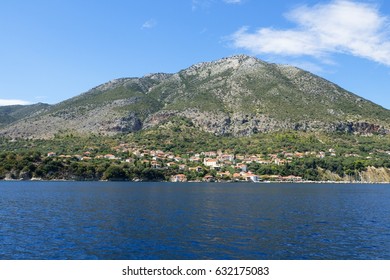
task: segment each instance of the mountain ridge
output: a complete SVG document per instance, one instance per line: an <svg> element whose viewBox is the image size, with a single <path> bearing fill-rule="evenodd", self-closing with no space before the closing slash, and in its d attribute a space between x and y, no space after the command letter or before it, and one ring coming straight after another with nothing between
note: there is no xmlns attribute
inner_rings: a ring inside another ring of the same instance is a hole
<svg viewBox="0 0 390 280"><path fill-rule="evenodd" d="M21 119L28 117L30 117L46 109L51 106L49 104L41 103L35 103L37 104L27 105L16 105L0 106L0 128L15 122Z"/></svg>
<svg viewBox="0 0 390 280"><path fill-rule="evenodd" d="M80 133L100 133L106 135L133 132L153 127L173 117L180 117L188 119L198 128L217 135L226 135L241 136L272 131L290 130L361 133L366 134L373 133L390 134L390 111L374 103L343 89L337 85L301 69L291 66L268 63L253 57L242 55L237 55L210 62L201 62L173 74L163 73L154 73L139 77L116 79L95 87L84 93L54 105L47 106L38 111L4 123L0 130L0 135L11 137L34 138L49 138L59 133L71 132Z"/></svg>

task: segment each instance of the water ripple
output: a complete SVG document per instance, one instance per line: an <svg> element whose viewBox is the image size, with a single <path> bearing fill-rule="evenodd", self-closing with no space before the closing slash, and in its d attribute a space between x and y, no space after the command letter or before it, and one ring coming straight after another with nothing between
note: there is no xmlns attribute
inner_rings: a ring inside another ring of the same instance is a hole
<svg viewBox="0 0 390 280"><path fill-rule="evenodd" d="M390 190L389 185L329 185L198 184L79 182L0 182L0 259L390 259Z"/></svg>

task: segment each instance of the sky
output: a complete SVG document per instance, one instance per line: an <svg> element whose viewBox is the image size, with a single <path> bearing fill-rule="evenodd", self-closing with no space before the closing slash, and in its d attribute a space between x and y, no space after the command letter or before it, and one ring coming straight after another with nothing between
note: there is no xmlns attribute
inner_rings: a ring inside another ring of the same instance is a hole
<svg viewBox="0 0 390 280"><path fill-rule="evenodd" d="M288 64L302 68L325 78L358 95L390 109L390 0L368 0L364 1L344 0L315 1L311 0L275 0L271 1L251 0L95 0L1 0L0 5L0 105L44 103L54 104L85 92L94 87L113 79L125 77L139 77L155 72L175 73L196 63L215 60L237 54L247 54L272 63Z"/></svg>

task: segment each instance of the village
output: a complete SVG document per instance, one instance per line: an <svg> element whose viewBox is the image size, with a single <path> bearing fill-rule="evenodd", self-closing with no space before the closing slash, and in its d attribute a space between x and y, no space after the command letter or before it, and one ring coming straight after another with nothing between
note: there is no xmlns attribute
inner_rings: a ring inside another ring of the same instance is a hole
<svg viewBox="0 0 390 280"><path fill-rule="evenodd" d="M170 171L169 181L174 182L187 182L191 181L218 182L238 181L247 182L275 181L280 182L302 182L304 179L300 176L295 175L283 176L279 174L259 175L250 169L253 164L273 166L279 166L289 164L295 159L299 159L307 157L324 158L327 156L334 157L336 154L334 149L330 149L326 152L322 151L316 152L288 152L282 151L279 153L265 154L249 154L245 155L222 151L191 151L185 154L177 155L171 152L166 152L159 150L143 149L127 143L123 143L118 146L112 147L112 153L102 154L92 148L89 149L81 155L58 155L54 152L49 152L46 156L61 159L72 159L80 161L93 161L106 160L128 165L140 164L147 168L164 171ZM348 156L360 156L358 155L345 155Z"/></svg>

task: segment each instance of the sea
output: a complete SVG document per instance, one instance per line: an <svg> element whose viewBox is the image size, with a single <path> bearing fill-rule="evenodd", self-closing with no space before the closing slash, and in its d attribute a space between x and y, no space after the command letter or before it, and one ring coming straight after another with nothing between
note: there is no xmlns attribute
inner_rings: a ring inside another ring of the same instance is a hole
<svg viewBox="0 0 390 280"><path fill-rule="evenodd" d="M99 182L66 182L2 181L0 185L0 260L124 260L289 260L390 260L390 184L326 184L198 183Z"/></svg>

